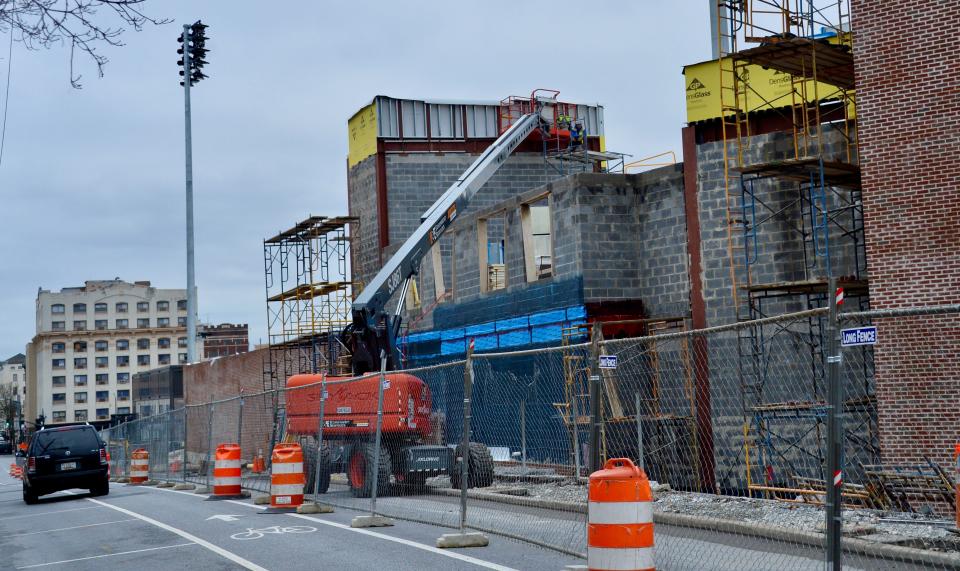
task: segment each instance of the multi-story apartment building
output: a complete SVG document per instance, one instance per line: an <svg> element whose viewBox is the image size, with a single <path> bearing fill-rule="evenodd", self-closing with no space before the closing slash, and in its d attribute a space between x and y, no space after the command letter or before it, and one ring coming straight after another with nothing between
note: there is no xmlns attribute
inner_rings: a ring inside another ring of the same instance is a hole
<svg viewBox="0 0 960 571"><path fill-rule="evenodd" d="M13 439L16 429L16 421L26 399L26 392L25 355L21 353L0 362L0 435ZM8 408L7 398L13 400L13 406ZM12 410L12 416L7 412Z"/></svg>
<svg viewBox="0 0 960 571"><path fill-rule="evenodd" d="M4 361L0 361L0 387L7 386L15 387L14 396L19 395L21 402L26 398L26 382L25 363L26 359L24 354L20 353L11 357Z"/></svg>
<svg viewBox="0 0 960 571"><path fill-rule="evenodd" d="M132 413L132 378L134 374L160 366L187 362L186 307L186 289L159 289L151 286L149 281L125 282L119 279L102 281L87 281L83 286L65 288L58 292L40 289L36 302L36 335L27 348L28 394L26 414L31 421L42 413L48 425L69 422L110 420L110 415Z"/></svg>

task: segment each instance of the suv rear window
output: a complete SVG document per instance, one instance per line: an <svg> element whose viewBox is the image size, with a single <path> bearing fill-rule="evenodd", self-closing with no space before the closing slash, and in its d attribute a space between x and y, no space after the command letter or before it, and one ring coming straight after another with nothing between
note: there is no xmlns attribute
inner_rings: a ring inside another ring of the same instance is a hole
<svg viewBox="0 0 960 571"><path fill-rule="evenodd" d="M37 433L34 445L33 454L37 455L47 452L59 449L82 450L92 450L100 447L100 443L95 431L91 429L83 428L85 429L42 431Z"/></svg>

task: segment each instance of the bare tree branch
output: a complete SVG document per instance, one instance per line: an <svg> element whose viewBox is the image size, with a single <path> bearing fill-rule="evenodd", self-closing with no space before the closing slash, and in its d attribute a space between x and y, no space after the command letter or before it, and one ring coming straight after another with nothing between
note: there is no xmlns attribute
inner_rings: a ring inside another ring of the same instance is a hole
<svg viewBox="0 0 960 571"><path fill-rule="evenodd" d="M159 25L170 23L170 19L158 19L146 15L140 8L147 0L0 0L0 30L19 34L19 40L29 49L49 48L56 45L70 45L70 80L73 87L80 89L82 76L75 72L75 57L78 52L87 56L96 64L98 73L102 78L104 66L108 63L108 59L96 51L99 45L122 46L121 36L126 25L139 32L146 24ZM98 23L97 12L102 9L112 15L112 19L118 22L117 27Z"/></svg>

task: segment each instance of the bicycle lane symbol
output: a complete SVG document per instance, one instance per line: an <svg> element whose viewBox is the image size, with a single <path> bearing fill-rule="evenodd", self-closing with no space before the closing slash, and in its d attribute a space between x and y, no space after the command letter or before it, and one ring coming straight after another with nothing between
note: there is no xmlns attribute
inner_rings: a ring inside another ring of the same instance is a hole
<svg viewBox="0 0 960 571"><path fill-rule="evenodd" d="M317 528L309 526L273 526L265 528L257 529L248 527L246 532L240 532L230 535L231 539L238 540L253 540L262 538L266 535L277 535L291 533L309 533L316 532Z"/></svg>

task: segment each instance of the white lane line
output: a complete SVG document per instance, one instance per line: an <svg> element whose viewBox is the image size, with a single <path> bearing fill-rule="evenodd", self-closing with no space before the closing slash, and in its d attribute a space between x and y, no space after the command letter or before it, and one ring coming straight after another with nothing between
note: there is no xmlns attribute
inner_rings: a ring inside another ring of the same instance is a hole
<svg viewBox="0 0 960 571"><path fill-rule="evenodd" d="M48 533L70 530L92 527L112 524L125 522L136 521L135 519L123 519L121 520L117 520L105 522L82 525L62 528L51 529L47 530L27 532L10 534L10 537L17 537L37 534Z"/></svg>
<svg viewBox="0 0 960 571"><path fill-rule="evenodd" d="M146 522L165 530L176 534L188 540L198 544L215 553L251 571L268 571L268 570L233 553L201 538L187 532L163 523L138 513L110 504L90 498L85 498L90 502L109 508Z"/></svg>
<svg viewBox="0 0 960 571"><path fill-rule="evenodd" d="M46 515L52 515L76 511L95 509L99 508L95 506L93 507L75 508L63 510L44 512L33 514L29 514L17 516L12 516L1 518L0 517L0 521L5 521L7 520L24 518L35 517Z"/></svg>
<svg viewBox="0 0 960 571"><path fill-rule="evenodd" d="M115 556L139 553L189 546L196 545L193 543L183 543L167 546L141 549L86 557L52 562L31 565L15 568L18 569L28 569L48 566L75 562L79 561L103 558Z"/></svg>
<svg viewBox="0 0 960 571"><path fill-rule="evenodd" d="M362 534L397 543L439 555L445 556L495 571L518 571L516 569L447 550L405 539L360 528L354 528L347 525L299 514L285 514L287 515Z"/></svg>
<svg viewBox="0 0 960 571"><path fill-rule="evenodd" d="M371 536L405 545L462 561L496 571L519 571L513 568L504 566L451 551L397 537L360 528L353 528L347 525L299 514L285 514L290 516L308 520L338 528ZM262 511L268 506L260 506L237 500L223 500L234 504ZM197 495L184 492L166 489L157 489L157 491L181 493L197 497Z"/></svg>

